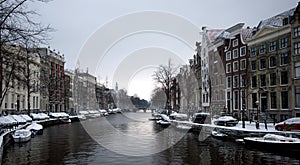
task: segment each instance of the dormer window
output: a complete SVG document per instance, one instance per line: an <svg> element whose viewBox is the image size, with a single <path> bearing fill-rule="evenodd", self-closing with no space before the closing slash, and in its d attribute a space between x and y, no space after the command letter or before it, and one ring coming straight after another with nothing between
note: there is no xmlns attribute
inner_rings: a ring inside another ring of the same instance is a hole
<svg viewBox="0 0 300 165"><path fill-rule="evenodd" d="M289 18L285 18L281 21L283 22L283 26L290 24L289 23Z"/></svg>
<svg viewBox="0 0 300 165"><path fill-rule="evenodd" d="M236 40L233 40L233 42L232 46L234 47L238 46L238 39L234 39Z"/></svg>

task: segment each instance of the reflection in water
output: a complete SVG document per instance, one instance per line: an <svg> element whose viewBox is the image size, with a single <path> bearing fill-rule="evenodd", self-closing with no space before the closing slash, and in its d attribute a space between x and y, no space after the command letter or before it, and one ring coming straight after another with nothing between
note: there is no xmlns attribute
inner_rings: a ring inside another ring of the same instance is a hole
<svg viewBox="0 0 300 165"><path fill-rule="evenodd" d="M7 147L4 152L2 164L206 164L273 164L277 163L284 164L300 164L300 159L296 156L292 156L266 152L253 149L249 149L235 143L229 142L224 142L210 138L203 141L199 141L199 136L196 134L181 132L171 128L163 129L152 121L148 121L149 113L125 113L124 115L120 114L111 115L106 118L102 118L71 123L71 124L53 126L46 128L43 135L35 137L29 142L21 145L17 144L13 144ZM164 147L170 147L162 152L155 152ZM144 156L131 156L138 153ZM93 135L92 139L87 132Z"/></svg>

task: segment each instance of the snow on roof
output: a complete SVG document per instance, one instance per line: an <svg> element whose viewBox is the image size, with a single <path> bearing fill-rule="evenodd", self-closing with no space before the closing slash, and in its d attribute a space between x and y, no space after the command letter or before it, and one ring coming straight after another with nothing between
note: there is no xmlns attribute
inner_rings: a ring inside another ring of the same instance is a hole
<svg viewBox="0 0 300 165"><path fill-rule="evenodd" d="M50 113L50 117L51 116L55 118L65 117L69 117L69 115L63 112L56 112L54 113Z"/></svg>
<svg viewBox="0 0 300 165"><path fill-rule="evenodd" d="M241 32L242 40L245 41L250 38L251 38L254 30L253 28L245 28L247 29L242 29Z"/></svg>
<svg viewBox="0 0 300 165"><path fill-rule="evenodd" d="M19 115L26 120L28 122L32 121L32 118L27 115Z"/></svg>
<svg viewBox="0 0 300 165"><path fill-rule="evenodd" d="M88 111L80 111L79 114L85 115L89 113Z"/></svg>
<svg viewBox="0 0 300 165"><path fill-rule="evenodd" d="M4 116L0 117L0 124L3 125L12 125L17 124L17 121L10 116Z"/></svg>
<svg viewBox="0 0 300 165"><path fill-rule="evenodd" d="M22 117L18 115L12 115L12 118L19 122L20 123L26 123L26 120Z"/></svg>
<svg viewBox="0 0 300 165"><path fill-rule="evenodd" d="M92 114L96 114L100 112L96 110L89 110L88 113Z"/></svg>
<svg viewBox="0 0 300 165"><path fill-rule="evenodd" d="M259 30L263 28L264 26L279 27L283 26L283 23L282 18L286 17L290 17L293 16L294 12L296 8L295 8L288 10L270 18L260 21L260 22L257 28Z"/></svg>
<svg viewBox="0 0 300 165"><path fill-rule="evenodd" d="M223 33L223 30L207 30L206 33L206 37L210 43L211 42L214 41L216 37L217 36L221 34L222 31Z"/></svg>

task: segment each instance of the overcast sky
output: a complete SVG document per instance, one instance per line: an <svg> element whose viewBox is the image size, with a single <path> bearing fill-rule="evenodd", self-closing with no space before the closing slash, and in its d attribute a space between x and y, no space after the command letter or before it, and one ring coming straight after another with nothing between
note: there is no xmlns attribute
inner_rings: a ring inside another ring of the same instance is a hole
<svg viewBox="0 0 300 165"><path fill-rule="evenodd" d="M242 22L251 27L257 26L260 20L268 18L297 6L298 0L199 0L54 0L48 3L38 3L31 5L40 15L41 22L44 24L50 24L56 31L50 34L52 39L50 42L51 49L57 50L64 54L66 59L66 68L70 69L74 69L78 59L84 52L92 56L83 56L93 60L93 57L101 57L101 59L95 59L91 72L99 79L101 83L105 83L106 76L108 79L110 87L114 86L115 81L121 81L113 75L117 72L120 64L123 63L128 56L135 56L139 53L146 57L150 57L151 53L172 54L171 56L179 56L182 63L186 63L188 58L192 57L195 48L193 43L200 40L199 31L203 25L211 29L226 29L238 23ZM149 99L149 95L152 87L150 72L154 67L160 63L156 62L150 63L148 58L143 58L145 65L135 70L128 73L125 84L119 83L121 88L128 88L130 94L137 93L141 98ZM97 42L86 49L86 43ZM150 15L149 12L153 12L157 15ZM148 79L143 76L148 73ZM143 72L141 68L145 70L144 74L139 74ZM84 50L89 48L89 53ZM127 61L127 63L133 63L133 61ZM137 84L145 84L141 87ZM185 35L181 33L185 31ZM111 68L108 72L107 68ZM166 62L160 59L161 62ZM172 30L165 30L168 28ZM102 50L101 54L98 53Z"/></svg>

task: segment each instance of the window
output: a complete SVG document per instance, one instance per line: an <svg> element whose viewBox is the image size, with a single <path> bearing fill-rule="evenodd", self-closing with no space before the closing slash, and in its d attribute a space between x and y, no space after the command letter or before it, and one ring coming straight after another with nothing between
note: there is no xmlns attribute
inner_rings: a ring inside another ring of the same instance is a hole
<svg viewBox="0 0 300 165"><path fill-rule="evenodd" d="M241 68L239 69L244 70L246 69L246 59L242 59L244 60L241 60L241 65L240 66Z"/></svg>
<svg viewBox="0 0 300 165"><path fill-rule="evenodd" d="M288 44L288 38L281 38L280 41L280 46L281 50L282 48L286 48Z"/></svg>
<svg viewBox="0 0 300 165"><path fill-rule="evenodd" d="M276 73L271 73L270 76L270 86L272 86L276 85Z"/></svg>
<svg viewBox="0 0 300 165"><path fill-rule="evenodd" d="M241 87L245 87L246 85L246 75L241 75L241 84L240 82L241 86Z"/></svg>
<svg viewBox="0 0 300 165"><path fill-rule="evenodd" d="M245 95L246 97L245 90L242 90L241 93L241 106L244 110L246 107L245 108L246 103L246 99Z"/></svg>
<svg viewBox="0 0 300 165"><path fill-rule="evenodd" d="M254 71L256 70L256 61L251 61L251 70Z"/></svg>
<svg viewBox="0 0 300 165"><path fill-rule="evenodd" d="M233 85L234 87L238 87L239 85L239 76L234 76L234 80Z"/></svg>
<svg viewBox="0 0 300 165"><path fill-rule="evenodd" d="M281 108L284 109L288 109L288 101L289 103L288 98L288 91L284 91L282 92L281 93Z"/></svg>
<svg viewBox="0 0 300 165"><path fill-rule="evenodd" d="M227 88L231 88L231 77L227 77Z"/></svg>
<svg viewBox="0 0 300 165"><path fill-rule="evenodd" d="M251 47L251 56L256 56L257 54L257 52L256 47Z"/></svg>
<svg viewBox="0 0 300 165"><path fill-rule="evenodd" d="M32 103L34 109L35 107L35 96L33 96L33 105Z"/></svg>
<svg viewBox="0 0 300 165"><path fill-rule="evenodd" d="M233 40L233 47L239 46L238 45L238 39L234 39L236 40Z"/></svg>
<svg viewBox="0 0 300 165"><path fill-rule="evenodd" d="M296 62L295 65L295 78L300 78L300 62Z"/></svg>
<svg viewBox="0 0 300 165"><path fill-rule="evenodd" d="M288 72L286 71L282 71L281 74L281 85L289 84L288 83Z"/></svg>
<svg viewBox="0 0 300 165"><path fill-rule="evenodd" d="M276 92L272 92L270 93L271 101L271 109L276 109L277 108L276 101L277 103L276 98Z"/></svg>
<svg viewBox="0 0 300 165"><path fill-rule="evenodd" d="M296 27L295 29L294 27L294 36L296 37L300 36L300 27Z"/></svg>
<svg viewBox="0 0 300 165"><path fill-rule="evenodd" d="M260 86L262 87L266 86L266 75L264 74L262 75L260 75Z"/></svg>
<svg viewBox="0 0 300 165"><path fill-rule="evenodd" d="M256 76L252 76L252 80L251 83L252 87L257 87L257 77Z"/></svg>
<svg viewBox="0 0 300 165"><path fill-rule="evenodd" d="M241 56L245 56L246 54L246 46L244 46L240 48L240 54Z"/></svg>
<svg viewBox="0 0 300 165"><path fill-rule="evenodd" d="M233 64L233 71L238 71L238 61L235 61Z"/></svg>
<svg viewBox="0 0 300 165"><path fill-rule="evenodd" d="M295 107L300 108L300 86L295 86Z"/></svg>
<svg viewBox="0 0 300 165"><path fill-rule="evenodd" d="M288 61L289 56L287 51L286 53L284 53L280 54L280 65L284 65L288 64L289 60Z"/></svg>
<svg viewBox="0 0 300 165"><path fill-rule="evenodd" d="M226 52L226 60L230 60L231 58L231 51L227 51L229 52Z"/></svg>
<svg viewBox="0 0 300 165"><path fill-rule="evenodd" d="M265 44L261 44L260 47L259 53L262 54L266 53L266 45Z"/></svg>
<svg viewBox="0 0 300 165"><path fill-rule="evenodd" d="M238 58L238 49L234 49L233 52L233 58Z"/></svg>
<svg viewBox="0 0 300 165"><path fill-rule="evenodd" d="M234 91L234 97L233 95L234 99L234 109L238 109L238 100L239 96L238 95L238 91Z"/></svg>
<svg viewBox="0 0 300 165"><path fill-rule="evenodd" d="M294 51L295 55L299 55L300 53L300 42L296 43L294 45Z"/></svg>
<svg viewBox="0 0 300 165"><path fill-rule="evenodd" d="M261 60L260 58L260 69L265 69L266 67L266 59L262 58Z"/></svg>
<svg viewBox="0 0 300 165"><path fill-rule="evenodd" d="M226 64L226 73L230 73L231 71L231 63L227 63L229 64Z"/></svg>
<svg viewBox="0 0 300 165"><path fill-rule="evenodd" d="M270 56L269 61L270 68L271 67L276 67L276 56Z"/></svg>
<svg viewBox="0 0 300 165"><path fill-rule="evenodd" d="M257 98L257 94L256 93L252 93L252 106L253 108L258 106L256 104Z"/></svg>
<svg viewBox="0 0 300 165"><path fill-rule="evenodd" d="M276 50L276 41L271 41L269 47L269 51L271 52Z"/></svg>

